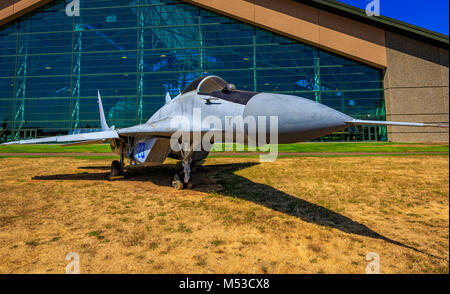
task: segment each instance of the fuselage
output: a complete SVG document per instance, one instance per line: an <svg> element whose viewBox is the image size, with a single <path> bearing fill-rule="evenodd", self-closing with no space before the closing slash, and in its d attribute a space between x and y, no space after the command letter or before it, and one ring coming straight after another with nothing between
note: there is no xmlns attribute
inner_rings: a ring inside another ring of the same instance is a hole
<svg viewBox="0 0 450 294"><path fill-rule="evenodd" d="M267 93L259 93L255 95L243 104L220 99L207 101L207 95L200 95L193 91L185 94L180 95L164 106L159 110L149 119L147 123L155 122L168 117L182 116L190 121L194 124L196 120L202 120L195 123L199 124L204 123L207 117L216 117L220 119L223 133L225 133L225 127L231 118L241 117L245 119L251 117L255 118L257 128L265 127L267 135L269 132L269 120L267 119L265 125L258 124L258 117L264 117L268 118L273 116L278 118L278 144L302 142L311 140L349 127L347 122L353 119L349 116L324 105L298 96ZM246 124L244 127L245 135L248 135L248 130ZM238 131L234 127L233 132ZM195 108L198 112L193 111Z"/></svg>
<svg viewBox="0 0 450 294"><path fill-rule="evenodd" d="M168 130L181 129L191 134L200 134L200 141L209 131L216 133L210 143L239 143L249 145L282 144L308 141L349 127L348 122L354 118L328 107L305 98L289 95L240 91L235 89L234 85L227 85L225 81L217 77L211 76L198 79L191 84L184 92L172 99L167 99L165 104L144 124L143 128L150 128L155 125L164 125ZM136 139L126 147L130 152L124 156L136 158L136 153L142 152L137 146L141 144L154 144L145 137ZM208 154L211 148L202 148L193 154L193 161L203 160ZM181 153L168 147L168 157L181 158ZM160 141L169 138L162 135ZM275 134L276 140L272 140Z"/></svg>

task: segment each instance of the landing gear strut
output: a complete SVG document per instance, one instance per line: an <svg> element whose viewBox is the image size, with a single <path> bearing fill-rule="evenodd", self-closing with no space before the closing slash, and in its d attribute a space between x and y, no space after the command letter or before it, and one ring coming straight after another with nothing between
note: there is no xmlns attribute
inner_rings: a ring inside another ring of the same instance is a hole
<svg viewBox="0 0 450 294"><path fill-rule="evenodd" d="M185 151L182 147L181 152L182 158L181 162L183 167L182 171L175 174L172 182L172 186L177 189L180 190L187 188L188 189L192 189L193 185L191 174L191 168L193 151Z"/></svg>

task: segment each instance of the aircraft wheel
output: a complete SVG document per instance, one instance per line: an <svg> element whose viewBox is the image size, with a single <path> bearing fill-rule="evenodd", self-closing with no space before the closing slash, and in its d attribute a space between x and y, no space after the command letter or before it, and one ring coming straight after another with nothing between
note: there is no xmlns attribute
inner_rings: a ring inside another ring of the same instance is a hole
<svg viewBox="0 0 450 294"><path fill-rule="evenodd" d="M183 190L184 188L184 184L180 177L178 173L177 174L176 173L172 182L172 187L173 187L178 190Z"/></svg>
<svg viewBox="0 0 450 294"><path fill-rule="evenodd" d="M194 186L193 181L192 183L192 179L191 177L186 185L185 183L185 187L188 189L192 189Z"/></svg>
<svg viewBox="0 0 450 294"><path fill-rule="evenodd" d="M116 160L114 160L111 165L111 169L110 178L117 177L117 176L121 176L123 174L121 168L120 162Z"/></svg>

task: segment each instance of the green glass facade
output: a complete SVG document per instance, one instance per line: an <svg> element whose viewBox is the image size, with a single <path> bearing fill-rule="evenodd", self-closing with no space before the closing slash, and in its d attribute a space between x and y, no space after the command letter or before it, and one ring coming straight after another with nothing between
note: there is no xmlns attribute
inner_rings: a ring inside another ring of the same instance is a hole
<svg viewBox="0 0 450 294"><path fill-rule="evenodd" d="M195 78L204 75L217 75L243 90L297 95L317 101L360 119L385 119L382 74L380 70L308 45L180 1L168 0L80 0L80 16L67 17L65 9L70 0L54 2L0 29L0 136L2 140L71 133L100 127L96 97L98 88L101 92L108 123L120 128L146 121L164 102L165 92L176 95ZM385 128L372 127L349 130L323 138L321 140L386 140Z"/></svg>

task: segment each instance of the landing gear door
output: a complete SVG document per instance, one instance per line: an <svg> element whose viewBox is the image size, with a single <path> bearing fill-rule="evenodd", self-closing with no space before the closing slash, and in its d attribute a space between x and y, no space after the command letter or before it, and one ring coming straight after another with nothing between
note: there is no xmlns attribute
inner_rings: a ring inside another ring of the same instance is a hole
<svg viewBox="0 0 450 294"><path fill-rule="evenodd" d="M133 146L133 151L132 156L134 160L142 164L146 163L147 164L161 164L166 158L170 150L170 139L164 138L148 138L144 139L138 140L134 147Z"/></svg>

